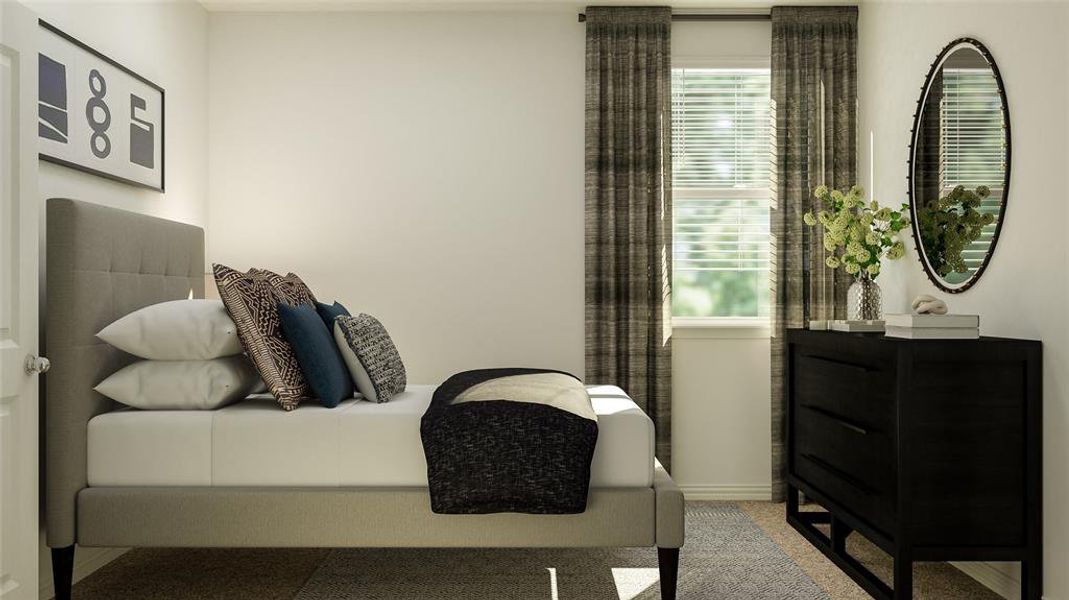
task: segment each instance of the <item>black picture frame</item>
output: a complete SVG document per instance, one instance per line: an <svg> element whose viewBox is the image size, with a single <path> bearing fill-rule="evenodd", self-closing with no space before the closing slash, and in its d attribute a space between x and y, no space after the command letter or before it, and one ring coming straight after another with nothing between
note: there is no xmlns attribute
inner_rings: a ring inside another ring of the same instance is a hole
<svg viewBox="0 0 1069 600"><path fill-rule="evenodd" d="M166 130L165 126L166 108L166 94L164 88L137 73L108 56L98 51L43 19L38 19L38 26L56 35L75 46L89 53L136 80L159 92L160 96L160 121L159 125L160 145L160 183L159 187L133 180L111 173L49 155L43 152L38 153L39 159L117 182L155 191L165 193L166 175Z"/></svg>
<svg viewBox="0 0 1069 600"><path fill-rule="evenodd" d="M1004 82L997 64L988 48L979 40L969 37L960 37L947 44L939 53L927 73L914 116L910 140L907 181L912 233L919 261L932 284L942 291L953 294L958 294L969 290L981 277L987 268L996 249L1004 222L1009 196L1012 167L1012 133L1009 108ZM1002 197L1002 205L989 248L980 264L973 275L959 286L951 287L934 272L924 253L919 226L914 174L917 168L917 149L926 99L934 77L949 54L963 45L969 45L981 55L990 67L996 82L1004 124L1006 149L1005 158L1006 165Z"/></svg>

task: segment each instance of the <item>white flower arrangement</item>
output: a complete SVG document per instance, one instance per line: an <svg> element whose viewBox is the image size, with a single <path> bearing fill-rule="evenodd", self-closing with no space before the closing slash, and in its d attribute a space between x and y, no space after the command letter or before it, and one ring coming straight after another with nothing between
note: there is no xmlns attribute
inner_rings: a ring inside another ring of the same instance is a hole
<svg viewBox="0 0 1069 600"><path fill-rule="evenodd" d="M821 201L824 207L815 214L811 211L802 216L805 224L811 227L820 224L823 228L823 245L828 254L824 262L831 269L842 267L848 274L875 279L880 273L882 259L896 260L905 255L905 246L896 235L910 223L907 213L908 205L904 204L896 211L881 206L874 200L866 204L863 189L856 185L848 191L830 190L825 186L818 186L814 193L815 198Z"/></svg>

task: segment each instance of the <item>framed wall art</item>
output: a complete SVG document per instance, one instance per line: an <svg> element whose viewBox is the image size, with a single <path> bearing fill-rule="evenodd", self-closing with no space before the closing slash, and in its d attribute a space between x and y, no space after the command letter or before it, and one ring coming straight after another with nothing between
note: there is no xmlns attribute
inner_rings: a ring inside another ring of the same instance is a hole
<svg viewBox="0 0 1069 600"><path fill-rule="evenodd" d="M38 105L38 129L39 155L41 159L118 181L164 192L164 89L44 21L39 21L41 32L39 62Z"/></svg>

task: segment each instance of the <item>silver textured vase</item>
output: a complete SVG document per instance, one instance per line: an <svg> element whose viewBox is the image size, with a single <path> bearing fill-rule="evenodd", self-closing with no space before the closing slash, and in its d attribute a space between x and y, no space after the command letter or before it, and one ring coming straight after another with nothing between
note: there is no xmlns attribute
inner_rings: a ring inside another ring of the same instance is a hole
<svg viewBox="0 0 1069 600"><path fill-rule="evenodd" d="M848 289L847 304L847 318L851 320L882 320L882 299L880 287L873 279L867 276L859 276Z"/></svg>

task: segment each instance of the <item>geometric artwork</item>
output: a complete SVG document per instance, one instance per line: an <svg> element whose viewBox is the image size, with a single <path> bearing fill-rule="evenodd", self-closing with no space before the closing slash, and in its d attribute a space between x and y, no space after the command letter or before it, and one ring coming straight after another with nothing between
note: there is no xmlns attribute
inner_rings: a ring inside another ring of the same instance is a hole
<svg viewBox="0 0 1069 600"><path fill-rule="evenodd" d="M38 133L39 155L41 159L125 183L164 191L164 89L47 23L39 20L40 38L38 93Z"/></svg>
<svg viewBox="0 0 1069 600"><path fill-rule="evenodd" d="M39 58L39 135L48 139L63 143L68 141L66 74L65 66L42 54Z"/></svg>

